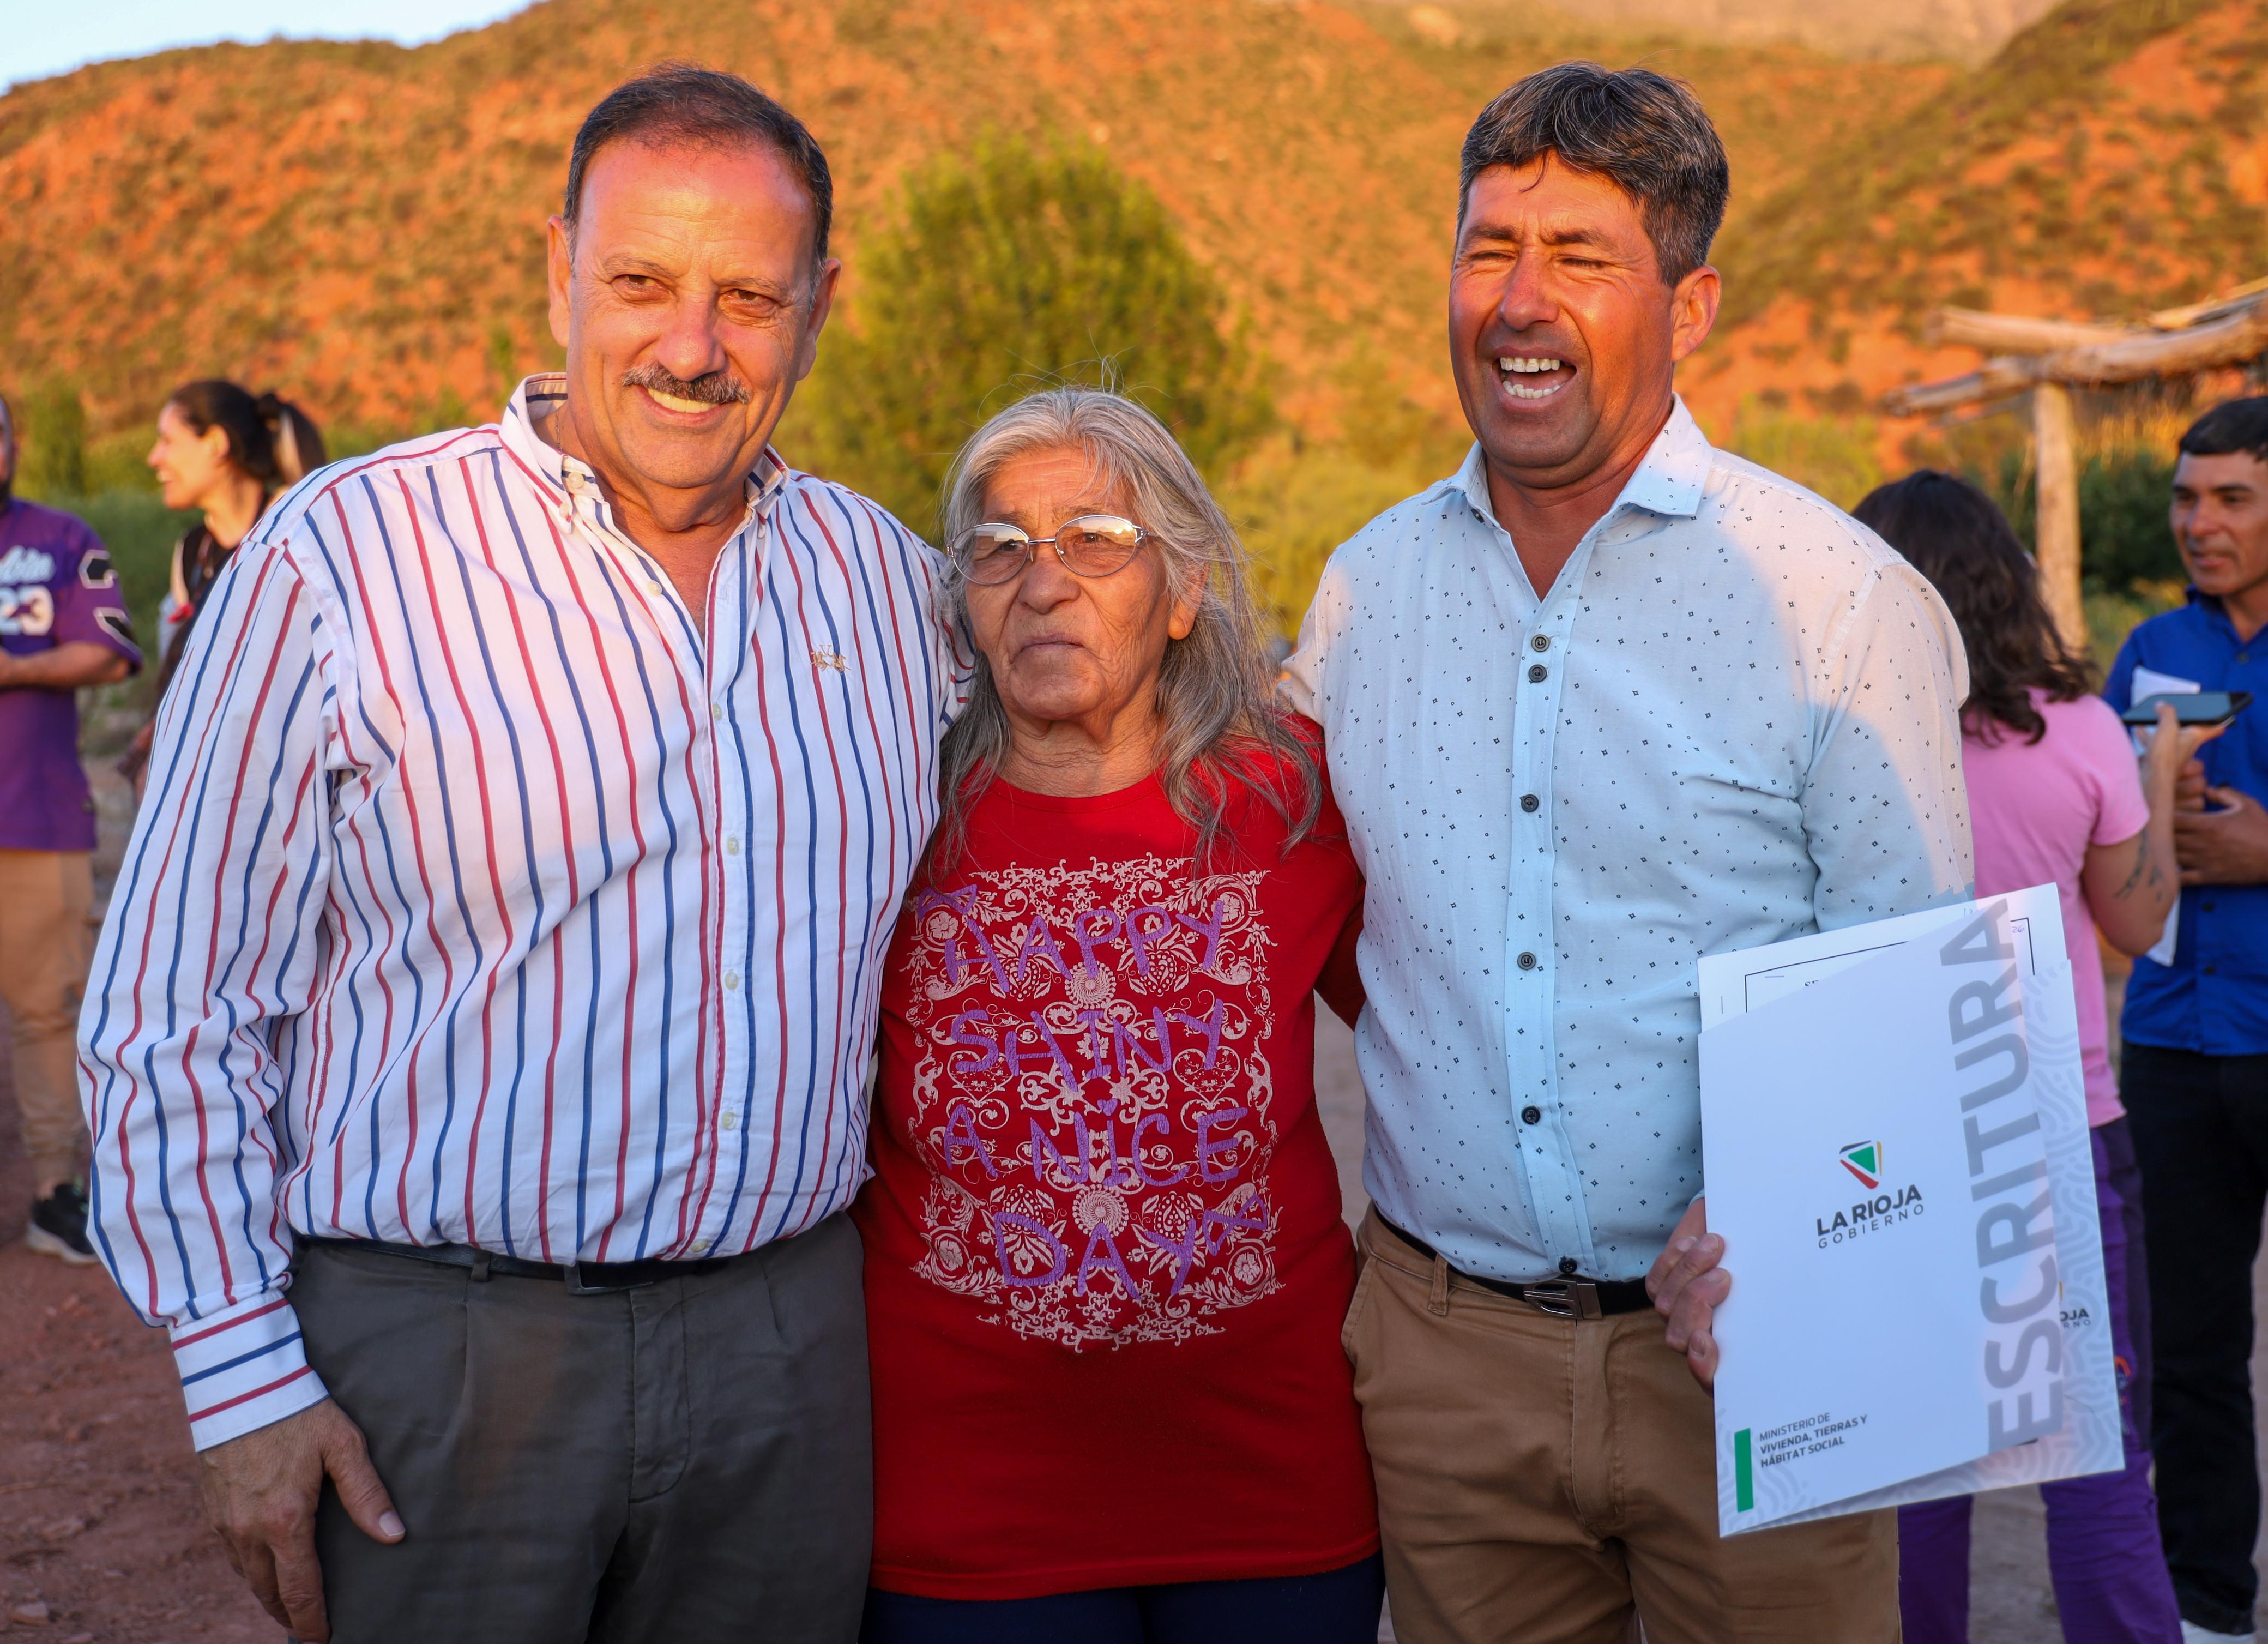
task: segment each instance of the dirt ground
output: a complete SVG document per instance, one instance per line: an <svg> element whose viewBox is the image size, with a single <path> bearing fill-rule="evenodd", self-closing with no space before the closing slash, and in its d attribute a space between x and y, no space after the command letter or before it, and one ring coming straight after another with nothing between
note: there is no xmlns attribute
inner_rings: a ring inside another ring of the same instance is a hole
<svg viewBox="0 0 2268 1644"><path fill-rule="evenodd" d="M284 1636L245 1592L202 1520L181 1397L162 1334L138 1323L99 1267L70 1267L25 1250L19 1238L30 1191L5 1057L0 1057L0 1633L90 1644L269 1644ZM47 1623L26 1625L19 1606L45 1604Z"/></svg>
<svg viewBox="0 0 2268 1644"><path fill-rule="evenodd" d="M0 1633L70 1644L276 1644L284 1636L245 1592L202 1521L179 1389L161 1334L139 1324L99 1268L70 1268L26 1251L18 1242L29 1192L4 1054L0 1056ZM1970 1634L1976 1644L2055 1644L2060 1636L2043 1556L2043 1511L2036 1490L1999 1492L1978 1503ZM1319 1011L1318 1092L1339 1158L1350 1220L1359 1217L1361 1097L1347 1030ZM13 1619L21 1606L45 1605L45 1621Z"/></svg>

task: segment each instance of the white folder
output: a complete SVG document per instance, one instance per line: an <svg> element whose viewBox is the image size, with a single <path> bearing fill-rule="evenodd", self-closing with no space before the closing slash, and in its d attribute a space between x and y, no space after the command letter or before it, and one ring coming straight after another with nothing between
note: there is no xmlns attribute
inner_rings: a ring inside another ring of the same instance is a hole
<svg viewBox="0 0 2268 1644"><path fill-rule="evenodd" d="M1705 1173L1710 1227L1725 1237L1735 1288L1716 1317L1718 1480L1723 1534L2121 1467L2124 1457L2075 1010L2057 891L2052 885L1700 961Z"/></svg>

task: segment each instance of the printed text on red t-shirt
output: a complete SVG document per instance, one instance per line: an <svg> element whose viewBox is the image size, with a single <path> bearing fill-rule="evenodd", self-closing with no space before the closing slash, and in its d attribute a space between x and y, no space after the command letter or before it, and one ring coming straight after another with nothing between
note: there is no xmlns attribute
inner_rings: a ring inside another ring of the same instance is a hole
<svg viewBox="0 0 2268 1644"><path fill-rule="evenodd" d="M917 1272L1022 1333L1072 1347L1179 1340L1217 1331L1205 1316L1265 1296L1278 1286L1267 1168L1276 1139L1271 1071L1259 1049L1274 1028L1267 977L1268 935L1256 910L1262 872L1194 876L1186 859L1148 858L1074 868L1020 868L973 874L966 884L919 896L907 1016L918 1048L908 1137L935 1174L922 1210L927 1251Z"/></svg>

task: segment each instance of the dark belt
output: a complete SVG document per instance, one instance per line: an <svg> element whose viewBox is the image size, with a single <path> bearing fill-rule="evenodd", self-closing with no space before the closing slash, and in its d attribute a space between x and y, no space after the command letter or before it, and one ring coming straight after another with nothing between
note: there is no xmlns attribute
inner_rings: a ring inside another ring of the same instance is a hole
<svg viewBox="0 0 2268 1644"><path fill-rule="evenodd" d="M563 1264L534 1261L457 1244L422 1246L357 1239L306 1239L306 1243L378 1254L467 1270L479 1281L497 1277L542 1279L563 1284L570 1294L581 1295L608 1294L649 1286L666 1280L713 1272L756 1253L686 1260L649 1258L617 1263L580 1263Z"/></svg>
<svg viewBox="0 0 2268 1644"><path fill-rule="evenodd" d="M1450 1272L1454 1279L1522 1302L1554 1317L1594 1320L1604 1316L1650 1310L1654 1305L1643 1280L1605 1281L1570 1277L1526 1283L1498 1280L1466 1272L1451 1265ZM1429 1262L1440 1259L1439 1253L1425 1242L1378 1215L1379 1224Z"/></svg>

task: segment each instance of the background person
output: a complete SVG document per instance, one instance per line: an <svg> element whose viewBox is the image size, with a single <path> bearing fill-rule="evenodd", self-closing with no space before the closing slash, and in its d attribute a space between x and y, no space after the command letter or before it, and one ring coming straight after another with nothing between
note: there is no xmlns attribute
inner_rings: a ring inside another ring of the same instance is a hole
<svg viewBox="0 0 2268 1644"><path fill-rule="evenodd" d="M12 497L18 447L11 409L0 399L0 994L10 1012L13 1080L32 1175L33 1200L24 1240L30 1248L76 1264L93 1261L82 1179L88 1136L77 1101L74 1028L89 960L94 807L78 756L77 690L123 679L141 666L108 552L90 527L72 515Z"/></svg>
<svg viewBox="0 0 2268 1644"><path fill-rule="evenodd" d="M2258 1585L2253 1561L2260 1507L2250 1375L2254 1331L2251 1279L2268 1194L2268 653L2257 644L2268 618L2268 396L2228 402L2200 417L2180 439L2169 522L2191 582L2186 605L2138 625L2118 653L2103 693L2114 709L2130 705L2141 668L2145 696L2171 682L2253 692L2258 699L2191 767L2174 837L2183 881L2171 963L2137 959L2122 1011L2123 1077L2150 1226L2148 1268L2154 1348L2151 1430L2162 1539L2184 1626L2192 1636L2251 1636Z"/></svg>
<svg viewBox="0 0 2268 1644"><path fill-rule="evenodd" d="M937 750L964 672L933 610L935 557L871 504L788 467L767 442L814 358L836 284L826 157L792 114L733 76L671 66L616 87L583 121L549 237L550 313L566 370L524 382L497 424L432 435L311 476L247 537L204 601L158 725L152 791L123 867L85 1019L104 1253L129 1298L173 1331L211 1516L253 1590L298 1637L402 1644L852 1637L864 1601L873 1518L860 1244L843 1210L864 1176L864 1087L882 954L936 813Z"/></svg>
<svg viewBox="0 0 2268 1644"><path fill-rule="evenodd" d="M1655 1643L1894 1640L1898 1634L1896 1516L1888 1511L1719 1537L1709 1310L1728 1290L1701 1207L1697 957L1962 899L1970 879L1956 711L1967 691L1954 623L1921 576L1839 511L1780 478L1712 449L1674 393L1674 367L1708 335L1719 290L1705 258L1727 195L1724 148L1690 89L1653 73L1572 63L1529 77L1493 100L1468 134L1447 305L1452 367L1476 444L1462 472L1385 513L1332 556L1287 670L1291 701L1323 724L1336 793L1367 881L1358 1057L1368 1099L1365 1266L1346 1329L1376 1478L1394 1625L1407 1644L1619 1640L1633 1606Z"/></svg>
<svg viewBox="0 0 2268 1644"><path fill-rule="evenodd" d="M1114 394L1070 387L1029 396L977 431L957 461L944 515L957 574L951 586L982 659L969 709L946 739L939 843L891 947L883 1003L873 1181L858 1200L873 1377L877 1525L865 1644L1207 1644L1227 1638L1373 1644L1382 1596L1373 1495L1339 1331L1353 1285L1353 1251L1313 1088L1314 989L1351 1020L1360 1000L1351 962L1362 887L1304 726L1281 713L1234 533L1171 435L1146 410Z"/></svg>
<svg viewBox="0 0 2268 1644"><path fill-rule="evenodd" d="M2110 1058L2098 932L2119 952L2139 955L2158 940L2178 890L2174 841L2176 778L2211 730L2177 728L2168 707L2138 777L2131 741L2117 713L2091 692L2088 668L2065 649L2040 595L2036 569L1994 503L1970 483L1926 469L1869 494L1855 514L1929 578L1960 625L1971 682L1962 711L1963 756L1979 897L2057 883L2074 986L2126 1456L2125 1469L2043 1485L2050 1562L2062 1631L2070 1644L2179 1644L2181 1627L2160 1541L2146 1441L2149 1328L2139 1174ZM1965 1496L1900 1508L1900 1591L1907 1644L1967 1644L1971 1499Z"/></svg>
<svg viewBox="0 0 2268 1644"><path fill-rule="evenodd" d="M270 393L255 396L231 380L202 379L177 388L158 412L157 439L147 457L167 509L201 511L202 517L178 539L170 561L170 586L161 607L157 647L160 663L155 697L163 698L197 612L224 565L276 496L328 460L322 438L315 424L295 406ZM122 773L138 780L146 766L155 717L137 734L119 763Z"/></svg>

